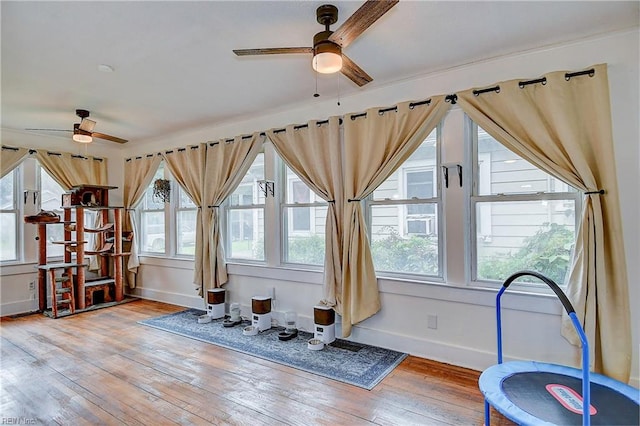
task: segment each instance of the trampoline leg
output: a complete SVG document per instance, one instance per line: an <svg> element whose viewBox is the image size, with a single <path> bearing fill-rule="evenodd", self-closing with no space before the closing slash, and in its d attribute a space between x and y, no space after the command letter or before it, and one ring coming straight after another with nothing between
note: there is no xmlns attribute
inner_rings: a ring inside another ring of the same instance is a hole
<svg viewBox="0 0 640 426"><path fill-rule="evenodd" d="M490 406L487 400L485 398L485 421L484 426L490 426Z"/></svg>

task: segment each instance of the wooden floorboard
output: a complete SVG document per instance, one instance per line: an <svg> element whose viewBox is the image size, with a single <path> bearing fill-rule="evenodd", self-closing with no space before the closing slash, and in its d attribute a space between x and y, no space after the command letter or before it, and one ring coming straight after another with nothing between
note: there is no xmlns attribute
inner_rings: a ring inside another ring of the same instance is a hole
<svg viewBox="0 0 640 426"><path fill-rule="evenodd" d="M53 319L37 314L0 320L0 419L17 419L25 424L95 425L206 425L483 425L483 399L477 387L479 372L410 356L371 391L202 342L137 324L139 320L182 310L184 308L157 302L140 300L129 303L58 319ZM508 420L494 412L491 424L512 425Z"/></svg>

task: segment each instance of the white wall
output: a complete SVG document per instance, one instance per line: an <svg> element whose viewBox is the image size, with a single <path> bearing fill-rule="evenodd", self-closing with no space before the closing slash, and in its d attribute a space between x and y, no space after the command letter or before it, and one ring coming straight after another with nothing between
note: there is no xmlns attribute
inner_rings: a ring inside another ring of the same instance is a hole
<svg viewBox="0 0 640 426"><path fill-rule="evenodd" d="M287 125L362 110L375 106L388 106L400 101L425 99L432 95L447 94L473 87L487 86L500 81L521 78L529 79L555 70L579 70L598 63L607 63L610 83L613 125L630 293L633 351L632 384L638 386L640 305L640 284L636 277L640 276L640 195L636 185L640 181L639 80L639 31L622 32L479 62L377 88L341 100L342 106L338 107L334 100L312 100L295 108L227 124L170 135L161 139L128 143L125 153L127 157ZM381 312L353 328L352 339L408 352L416 355L482 370L495 362L495 344L494 293L487 290L464 288L464 271L449 275L449 284L419 284L394 280L379 280L383 308ZM511 358L534 359L578 366L579 353L559 335L560 307L554 297L507 294L505 301L505 357ZM228 301L242 302L244 314L248 313L251 296L266 294L272 287L276 290L275 313L291 309L297 310L302 328L311 329L312 306L322 297L321 273L277 268L262 268L240 265L229 265ZM192 262L173 259L143 258L140 274L140 285L132 293L143 297L200 308L204 305L190 284L193 271ZM444 153L443 163L460 161L463 153L452 149ZM437 315L437 330L426 327L428 315ZM110 176L122 180L122 170L110 170ZM448 230L448 237L462 230ZM114 158L122 158L121 152L113 152ZM109 183L121 187L121 181ZM114 161L109 156L111 169Z"/></svg>

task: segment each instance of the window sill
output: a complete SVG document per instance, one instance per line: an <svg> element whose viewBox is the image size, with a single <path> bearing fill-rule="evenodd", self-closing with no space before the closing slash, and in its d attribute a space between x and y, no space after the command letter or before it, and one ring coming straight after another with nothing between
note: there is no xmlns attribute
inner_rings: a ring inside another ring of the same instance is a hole
<svg viewBox="0 0 640 426"><path fill-rule="evenodd" d="M403 296L423 298L478 306L495 307L495 300L498 289L489 286L473 285L467 286L435 281L412 280L405 278L379 277L378 281L380 292ZM227 263L228 273L232 275L236 275L285 281L299 282L315 285L323 285L323 272L319 270L313 270L293 267L289 265L285 266L272 266L244 263ZM503 295L503 309L555 315L561 315L562 307L555 294L549 294L526 292L516 289L511 289ZM180 269L193 270L193 259L172 258L155 256L140 256L140 264Z"/></svg>

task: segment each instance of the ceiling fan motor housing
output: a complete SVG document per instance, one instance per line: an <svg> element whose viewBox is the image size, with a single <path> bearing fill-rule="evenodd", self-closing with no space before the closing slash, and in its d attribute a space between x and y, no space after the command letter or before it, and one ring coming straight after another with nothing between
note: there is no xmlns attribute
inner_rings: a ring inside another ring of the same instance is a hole
<svg viewBox="0 0 640 426"><path fill-rule="evenodd" d="M76 109L76 115L82 119L89 117L90 113L88 110L80 109Z"/></svg>
<svg viewBox="0 0 640 426"><path fill-rule="evenodd" d="M341 48L338 44L333 42L329 40L329 38L333 32L329 30L317 33L314 37L313 45L314 47L314 56L320 53L329 52L339 54L341 54Z"/></svg>
<svg viewBox="0 0 640 426"><path fill-rule="evenodd" d="M329 26L337 22L338 18L338 10L336 6L328 4L326 4L317 8L316 12L317 18L317 22L325 26L327 30Z"/></svg>

